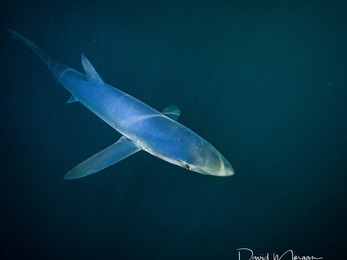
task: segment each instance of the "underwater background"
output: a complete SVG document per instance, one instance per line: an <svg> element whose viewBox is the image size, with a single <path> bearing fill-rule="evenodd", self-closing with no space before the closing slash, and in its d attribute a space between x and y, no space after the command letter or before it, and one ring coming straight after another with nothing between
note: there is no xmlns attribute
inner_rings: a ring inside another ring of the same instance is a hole
<svg viewBox="0 0 347 260"><path fill-rule="evenodd" d="M291 249L294 255L330 259L343 259L346 235L347 171L347 1L27 1L5 0L0 3L0 22L31 40L59 61L82 72L80 57L81 52L89 59L105 82L137 98L160 111L170 105L177 105L181 110L179 121L213 144L233 165L235 176L221 178L194 173L161 160L144 152L138 153L117 164L89 177L71 181L62 179L65 173L82 161L118 140L121 135L79 103L67 104L70 94L54 81L45 65L17 41L0 31L0 110L1 116L0 259L250 259L252 250L255 256L273 259L273 253L280 255ZM288 252L281 260L292 259Z"/></svg>

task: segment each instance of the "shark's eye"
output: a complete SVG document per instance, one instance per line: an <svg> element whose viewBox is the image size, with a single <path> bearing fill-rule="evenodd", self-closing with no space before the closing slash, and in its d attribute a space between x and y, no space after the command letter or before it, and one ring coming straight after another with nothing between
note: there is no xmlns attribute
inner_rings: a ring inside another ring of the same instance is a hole
<svg viewBox="0 0 347 260"><path fill-rule="evenodd" d="M189 170L191 169L189 168L191 168L189 164L185 164L185 168Z"/></svg>

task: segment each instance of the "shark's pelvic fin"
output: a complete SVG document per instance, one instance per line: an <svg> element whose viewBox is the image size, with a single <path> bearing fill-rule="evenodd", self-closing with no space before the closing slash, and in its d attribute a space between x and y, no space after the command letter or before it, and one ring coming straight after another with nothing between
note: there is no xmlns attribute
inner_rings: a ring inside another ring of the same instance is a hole
<svg viewBox="0 0 347 260"><path fill-rule="evenodd" d="M85 71L85 76L86 80L98 83L103 84L104 82L95 69L87 58L82 54L81 55L81 59L84 71Z"/></svg>
<svg viewBox="0 0 347 260"><path fill-rule="evenodd" d="M72 95L67 102L68 103L72 103L78 101L75 97L75 96Z"/></svg>

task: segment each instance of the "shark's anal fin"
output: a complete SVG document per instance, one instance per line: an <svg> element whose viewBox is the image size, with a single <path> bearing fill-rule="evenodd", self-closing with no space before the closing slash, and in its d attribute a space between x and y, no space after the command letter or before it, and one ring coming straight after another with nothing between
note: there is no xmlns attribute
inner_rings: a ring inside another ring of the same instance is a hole
<svg viewBox="0 0 347 260"><path fill-rule="evenodd" d="M176 121L177 121L180 115L180 109L176 106L172 105L168 107L162 111L163 114L172 119Z"/></svg>
<svg viewBox="0 0 347 260"><path fill-rule="evenodd" d="M122 136L118 141L105 149L96 154L79 164L67 173L64 177L64 179L76 179L84 177L90 175L108 167L120 161L137 152L141 150L138 146L135 145L132 141L127 139L126 137Z"/></svg>

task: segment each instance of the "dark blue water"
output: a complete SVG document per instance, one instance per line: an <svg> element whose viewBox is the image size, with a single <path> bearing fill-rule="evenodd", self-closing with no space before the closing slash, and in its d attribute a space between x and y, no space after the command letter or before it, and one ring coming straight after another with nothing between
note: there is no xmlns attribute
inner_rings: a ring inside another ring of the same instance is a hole
<svg viewBox="0 0 347 260"><path fill-rule="evenodd" d="M345 1L302 1L298 4L291 1L214 1L160 1L144 4L145 1L74 1L4 1L0 4L0 22L24 35L60 61L82 72L80 53L86 55L106 82L136 97L160 111L170 105L177 105L182 111L179 121L212 143L233 164L235 175L228 178L219 178L193 173L141 152L97 174L75 181L64 181L63 175L80 162L116 141L120 135L79 103L65 104L70 96L66 90L55 83L46 67L32 53L0 31L0 108L1 114L0 259L249 259L249 251L242 251L239 258L237 248L250 248L256 257L282 253L291 248L296 256L311 256L337 259L343 253L346 232L347 112L347 22ZM281 259L292 259L288 254Z"/></svg>

